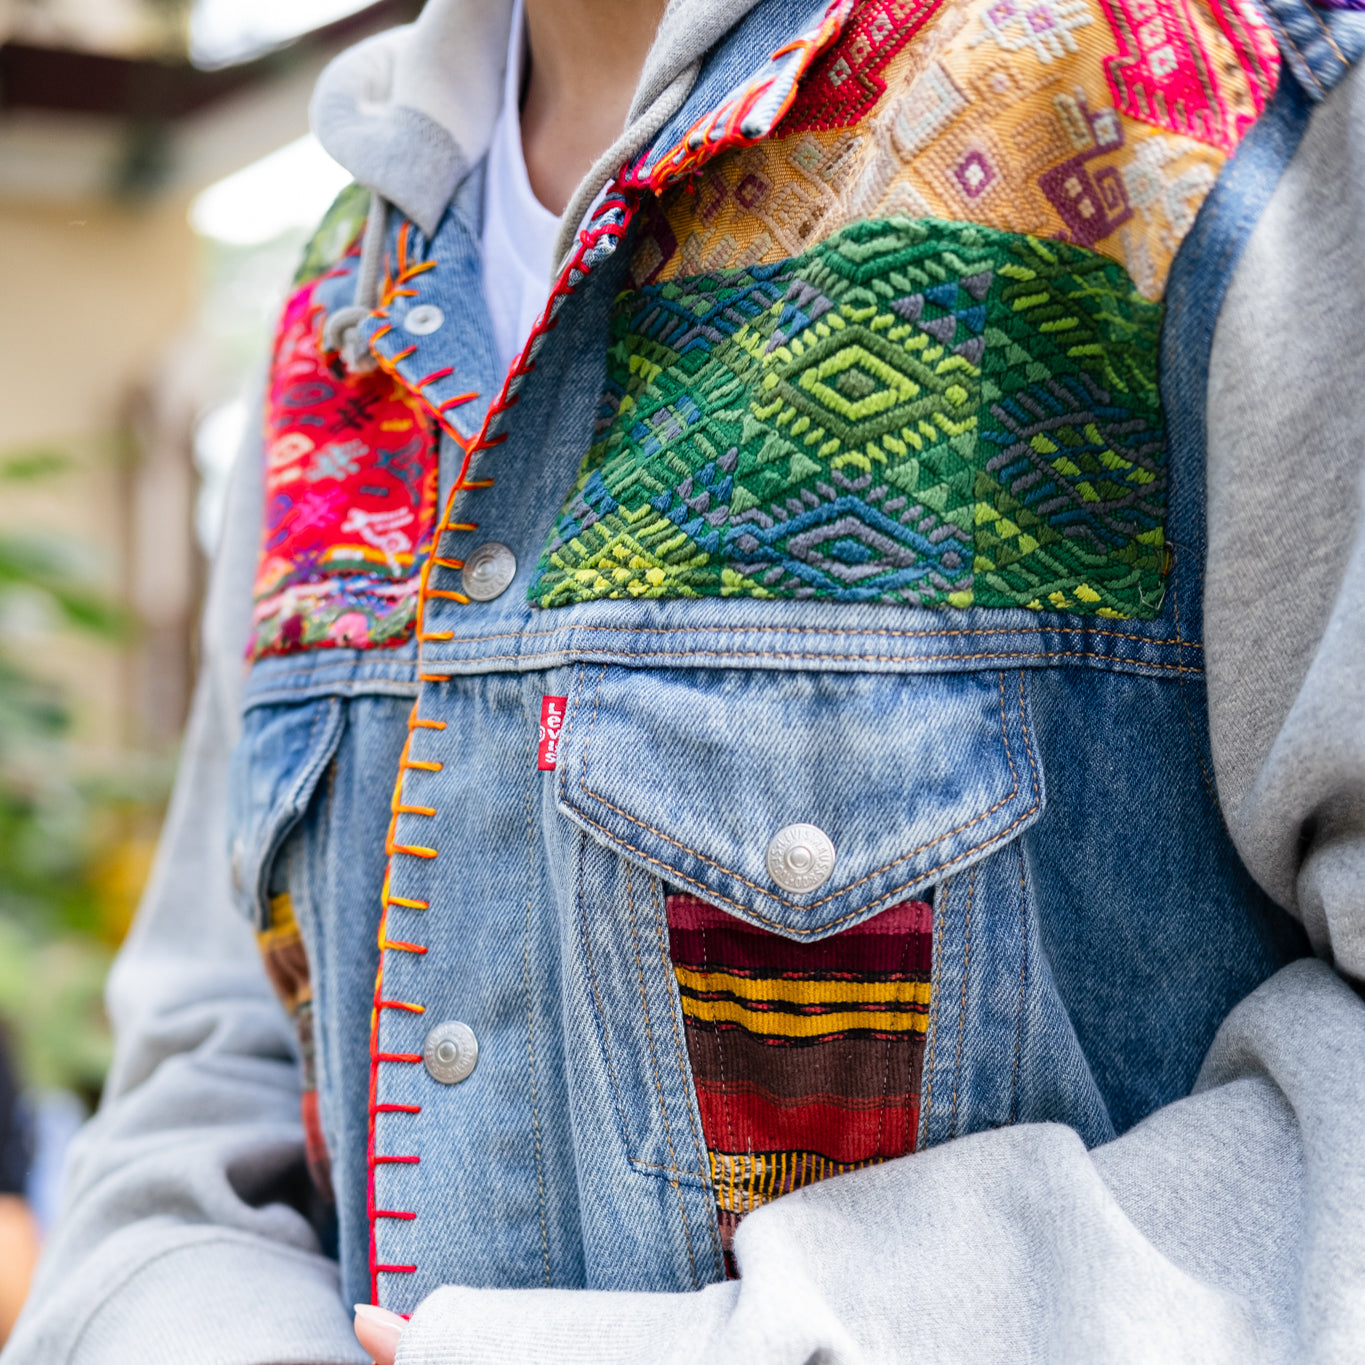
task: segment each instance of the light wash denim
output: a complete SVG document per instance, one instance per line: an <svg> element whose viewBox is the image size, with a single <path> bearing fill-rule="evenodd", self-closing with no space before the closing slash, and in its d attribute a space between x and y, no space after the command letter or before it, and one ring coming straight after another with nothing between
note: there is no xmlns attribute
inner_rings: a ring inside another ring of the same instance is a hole
<svg viewBox="0 0 1365 1365"><path fill-rule="evenodd" d="M1292 674L1259 714L1242 676L1218 678L1222 741L1215 766L1203 674L1205 431L1223 456L1215 504L1262 466L1238 467L1224 436L1265 389L1238 387L1240 355L1260 375L1274 325L1310 355L1317 334L1299 310L1255 311L1257 281L1236 270L1287 164L1302 197L1327 182L1351 187L1345 214L1267 211L1280 252L1354 220L1365 95L1354 77L1329 96L1365 41L1358 15L1277 0L1274 16L1290 65L1274 105L1249 136L1200 214L1169 287L1163 362L1171 473L1169 587L1156 620L1099 624L1033 614L783 602L599 603L534 612L524 588L590 431L602 371L601 338L624 251L601 260L566 307L441 552L456 557L484 539L510 545L520 571L493 604L437 608L426 627L449 636L415 651L321 652L257 663L248 679L224 813L223 764L239 624L220 630L170 849L115 984L121 1062L71 1178L72 1204L6 1363L355 1361L340 1304L370 1297L366 1149L371 1005L392 776L414 698L424 719L410 756L445 765L408 773L407 799L437 810L435 819L399 815L397 844L427 844L436 859L394 857L392 893L431 908L390 910L389 935L430 946L423 958L389 952L385 996L422 1001L426 1013L384 1011L383 1052L414 1053L433 1021L460 1018L475 1028L481 1059L469 1080L440 1087L420 1067L381 1065L378 1100L422 1107L378 1116L379 1151L422 1159L381 1167L374 1192L379 1208L417 1213L377 1223L379 1261L418 1268L378 1276L384 1304L414 1314L399 1362L1357 1359L1365 1341L1365 1007L1259 888L1247 865L1312 927L1324 957L1360 939L1364 723L1349 644L1361 638L1359 503L1323 567L1325 602ZM919 1145L927 1151L772 1203L742 1225L736 1243L744 1280L723 1284L662 905L668 887L686 888L776 933L818 937L897 899L933 892L934 994ZM323 1115L338 1193L340 1299L289 1181L299 1165L286 1025L267 1000L244 930L273 890L291 891L312 959ZM477 171L433 235L437 266L407 304L438 302L447 361L486 396L453 413L470 432L497 385L476 290ZM761 873L773 829L798 818L822 825L840 851L834 879L818 891L785 897ZM1258 543L1258 525L1222 544L1252 619L1276 554ZM1321 420L1322 477L1353 488L1353 408ZM535 768L544 695L567 698L558 769ZM1260 458L1271 470L1301 456L1293 432L1264 409ZM1219 332L1221 367L1210 382L1212 331L1235 280L1235 317L1259 324L1246 338ZM790 15L765 4L744 21L774 44ZM220 580L238 624L250 565ZM249 495L231 541L248 561L255 525ZM1232 774L1240 857L1216 795ZM217 887L233 868L235 925ZM1292 847L1305 881L1280 870Z"/></svg>
<svg viewBox="0 0 1365 1365"><path fill-rule="evenodd" d="M393 857L388 935L430 949L385 954L383 995L426 1010L380 1012L381 1053L415 1056L434 1021L462 1019L479 1037L479 1067L459 1086L442 1086L413 1064L379 1066L376 1152L421 1159L375 1167L374 1205L417 1215L375 1220L375 1261L417 1269L378 1273L379 1302L408 1313L439 1285L685 1291L723 1276L708 1173L668 952L665 891L684 888L764 928L799 939L824 937L916 894L936 897L934 994L923 1084L920 1147L1009 1124L1053 1121L1100 1145L1190 1090L1219 1023L1257 985L1309 948L1299 926L1258 889L1231 844L1213 789L1202 670L1203 421L1210 327L1235 258L1306 119L1307 101L1291 78L1211 196L1171 279L1163 361L1171 460L1168 531L1175 557L1155 619L1117 622L1016 609L934 611L870 604L737 600L592 602L544 611L528 606L525 589L590 438L604 371L602 336L628 248L602 257L561 313L503 426L507 439L476 456L468 478L495 482L459 498L437 554L457 561L488 539L511 547L519 568L511 587L491 604L428 600L416 711L445 728L413 731L409 756L443 769L406 773L402 800L438 814L397 816L393 843L436 848L437 858ZM367 1060L389 792L407 728L405 703L374 694L412 687L413 651L288 656L257 663L249 680L235 799L255 915L281 862L310 948L318 1013L322 1111L339 1191L339 1247L346 1296L369 1297L371 1252L365 1169ZM448 383L483 395L451 412L463 437L477 433L495 389L476 253L479 177L471 177L418 257L436 261L387 312L398 329L408 309L436 305L446 321L398 371L454 368ZM809 17L805 4L753 8L668 127L678 133ZM778 892L762 866L771 834L796 820L819 825L839 850L834 881L803 896ZM541 697L568 698L556 773L535 768ZM457 574L435 569L433 586L458 589ZM345 300L350 277L325 286Z"/></svg>

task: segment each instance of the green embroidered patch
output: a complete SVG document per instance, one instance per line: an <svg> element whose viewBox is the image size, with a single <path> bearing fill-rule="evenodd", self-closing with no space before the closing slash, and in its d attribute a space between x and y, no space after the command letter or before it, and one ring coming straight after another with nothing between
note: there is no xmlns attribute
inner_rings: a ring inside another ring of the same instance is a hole
<svg viewBox="0 0 1365 1365"><path fill-rule="evenodd" d="M940 220L889 219L856 223L793 260L651 285L619 296L612 315L607 379L595 438L539 563L528 597L542 608L604 598L719 595L894 602L930 607L1023 607L1125 618L1153 618L1161 602L1166 478L1163 421L1156 380L1161 306L1141 299L1121 265L1067 244Z"/></svg>

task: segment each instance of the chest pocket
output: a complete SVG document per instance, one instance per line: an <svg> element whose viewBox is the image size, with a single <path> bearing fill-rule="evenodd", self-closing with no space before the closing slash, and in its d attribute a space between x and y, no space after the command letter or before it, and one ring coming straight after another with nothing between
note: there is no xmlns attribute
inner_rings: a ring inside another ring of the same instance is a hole
<svg viewBox="0 0 1365 1365"><path fill-rule="evenodd" d="M1029 720L1026 677L1020 672L909 676L725 670L642 670L584 665L572 676L554 779L557 812L576 828L576 870L570 879L574 949L565 955L567 1034L596 1044L578 1057L583 1131L608 1144L612 1111L627 1168L656 1191L652 1225L676 1228L676 1282L720 1275L738 1219L767 1199L837 1171L914 1149L931 953L927 891L1004 847L1041 815L1045 793ZM618 1164L594 1168L609 1201L627 1198Z"/></svg>
<svg viewBox="0 0 1365 1365"><path fill-rule="evenodd" d="M559 751L558 808L593 837L665 881L765 929L796 939L815 939L840 931L937 883L1020 834L1043 810L1043 778L1030 733L1024 674L1017 672L903 676L683 670L647 673L608 667L582 669L569 705Z"/></svg>
<svg viewBox="0 0 1365 1365"><path fill-rule="evenodd" d="M230 784L232 877L239 906L259 934L271 928L272 875L280 849L309 806L324 772L337 750L345 722L345 702L329 696L302 704L255 708L247 712L242 739L234 751Z"/></svg>

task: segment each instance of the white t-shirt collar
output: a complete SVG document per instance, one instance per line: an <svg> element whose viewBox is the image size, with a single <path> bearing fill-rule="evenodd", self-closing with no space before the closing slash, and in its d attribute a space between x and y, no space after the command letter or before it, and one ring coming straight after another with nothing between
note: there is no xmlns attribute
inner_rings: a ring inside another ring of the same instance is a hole
<svg viewBox="0 0 1365 1365"><path fill-rule="evenodd" d="M495 348L504 374L518 355L548 299L559 218L540 203L529 182L521 140L519 109L526 51L523 0L516 0L512 19L502 106L495 124L486 167L482 235L482 283L491 320Z"/></svg>

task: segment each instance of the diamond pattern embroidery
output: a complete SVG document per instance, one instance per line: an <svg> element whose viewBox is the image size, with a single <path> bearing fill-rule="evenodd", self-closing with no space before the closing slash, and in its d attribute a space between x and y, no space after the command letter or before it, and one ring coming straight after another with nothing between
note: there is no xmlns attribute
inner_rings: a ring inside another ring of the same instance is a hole
<svg viewBox="0 0 1365 1365"><path fill-rule="evenodd" d="M660 283L621 295L615 308L598 433L541 559L529 598L543 608L604 598L729 595L892 602L929 607L1008 606L1120 617L1152 617L1161 601L1165 495L1164 434L1155 376L1161 307L1140 298L1121 265L1070 245L936 219L858 222L793 260Z"/></svg>

